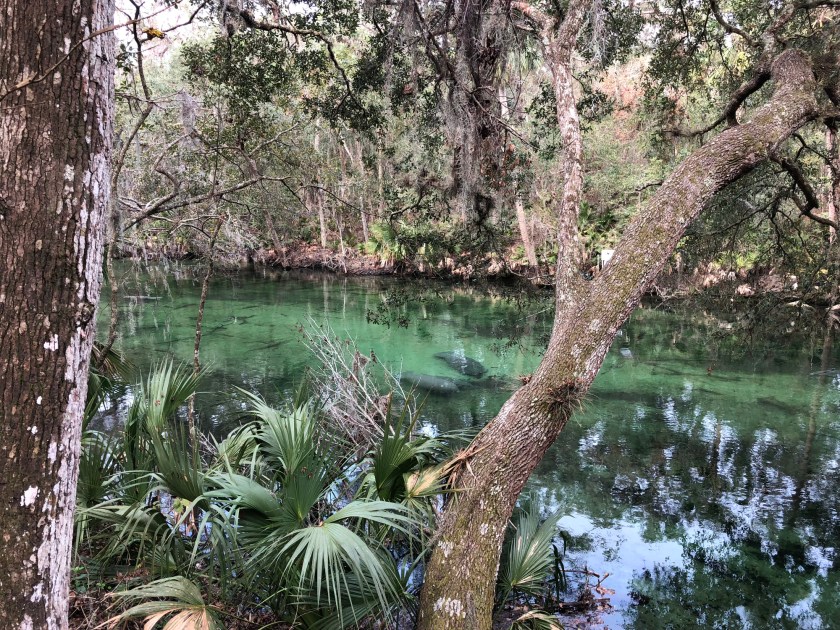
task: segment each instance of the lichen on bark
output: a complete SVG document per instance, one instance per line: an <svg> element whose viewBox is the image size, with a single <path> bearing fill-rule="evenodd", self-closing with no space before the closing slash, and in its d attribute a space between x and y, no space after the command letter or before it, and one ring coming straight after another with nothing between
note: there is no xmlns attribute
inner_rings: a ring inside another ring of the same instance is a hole
<svg viewBox="0 0 840 630"><path fill-rule="evenodd" d="M5 531L0 544L0 628L66 628L75 491L90 350L94 337L94 305L99 301L103 216L109 196L109 170L113 109L113 67L112 0L80 0L68 4L41 0L11 0L0 14L0 103L3 111L0 126L0 197L3 208L0 223L0 478L0 517Z"/></svg>

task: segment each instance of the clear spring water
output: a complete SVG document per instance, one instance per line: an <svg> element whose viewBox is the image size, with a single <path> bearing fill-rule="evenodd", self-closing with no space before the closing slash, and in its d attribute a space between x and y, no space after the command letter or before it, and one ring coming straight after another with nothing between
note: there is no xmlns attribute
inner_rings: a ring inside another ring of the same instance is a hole
<svg viewBox="0 0 840 630"><path fill-rule="evenodd" d="M727 322L697 309L680 313L645 307L634 313L610 352L586 402L537 469L529 486L564 515L560 525L573 536L565 566L611 574L603 583L613 608L580 623L635 628L840 628L840 514L840 378L837 361L821 362L822 339L793 333L766 340L753 338L750 347L727 331ZM205 313L201 358L210 367L198 406L202 422L219 433L238 421L240 405L231 396L236 386L263 393L270 401L291 394L311 359L296 328L310 319L328 322L339 337L348 338L392 368L467 381L454 396L429 397L424 408L426 422L441 430L481 425L491 419L522 375L534 369L553 314L542 303L512 304L496 291L431 283L296 273L243 273L214 279ZM165 356L191 363L200 280L188 267L121 268L120 339L117 345L142 370ZM488 372L479 380L460 375L433 354L454 349L483 363ZM107 295L100 316L100 330L107 328ZM369 322L377 314L389 318L391 326ZM422 300L405 303L394 296L421 296ZM113 422L120 410L114 409L104 422Z"/></svg>

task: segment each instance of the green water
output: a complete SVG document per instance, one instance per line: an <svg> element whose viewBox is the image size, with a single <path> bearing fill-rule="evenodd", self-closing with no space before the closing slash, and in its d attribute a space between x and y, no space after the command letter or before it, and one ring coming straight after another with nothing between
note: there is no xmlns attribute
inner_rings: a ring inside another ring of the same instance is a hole
<svg viewBox="0 0 840 630"><path fill-rule="evenodd" d="M564 515L561 525L573 536L566 567L612 574L604 581L613 609L585 620L588 625L646 628L840 628L840 598L837 548L840 544L840 379L837 360L821 363L822 338L792 330L768 339L753 336L751 346L729 333L726 319L694 310L674 312L661 308L638 309L616 340L581 412L572 420L532 477L530 487ZM211 367L198 404L202 423L220 433L238 421L240 406L229 394L239 385L276 400L291 393L312 359L296 328L310 319L328 322L339 337L352 338L363 352L371 351L390 368L461 379L461 391L449 397L428 397L424 420L429 431L482 425L492 417L515 386L517 377L534 369L552 317L543 303L516 304L477 288L307 274L242 274L214 279L206 309L201 357ZM191 362L195 316L201 284L187 267L142 270L121 269L124 286L120 301L120 347L142 370L164 356ZM459 375L433 354L454 349L483 363L489 371L479 380ZM422 300L392 305L395 295L421 296ZM391 326L369 323L370 314L387 315ZM105 425L118 422L119 406L104 415ZM107 308L102 309L100 327L108 318Z"/></svg>

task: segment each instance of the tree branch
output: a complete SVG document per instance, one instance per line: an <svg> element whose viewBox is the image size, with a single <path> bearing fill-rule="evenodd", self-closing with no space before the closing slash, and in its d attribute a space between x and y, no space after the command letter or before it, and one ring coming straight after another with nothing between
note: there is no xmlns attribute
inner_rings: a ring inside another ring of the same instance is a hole
<svg viewBox="0 0 840 630"><path fill-rule="evenodd" d="M238 17L250 28L269 32L278 31L298 37L309 37L321 41L325 46L332 64L340 74L345 87L346 93L341 102L349 98L358 101L355 97L350 81L343 67L339 62L335 54L333 42L320 31L312 29L301 29L279 22L270 22L256 18L248 9L238 9L234 6L226 5L225 11Z"/></svg>
<svg viewBox="0 0 840 630"><path fill-rule="evenodd" d="M53 64L40 74L35 73L21 80L13 86L0 93L0 102L12 94L25 88L39 83L52 76L55 71L69 59L72 54L85 44L96 37L100 36L127 26L133 26L137 24L142 20L147 20L167 10L169 7L165 5L158 10L140 19L136 19L126 22L99 29L71 46L67 52ZM208 4L209 0L202 0L195 12Z"/></svg>
<svg viewBox="0 0 840 630"><path fill-rule="evenodd" d="M829 219L813 214L812 211L820 207L819 197L797 164L788 158L775 156L771 156L771 159L782 167L791 177L796 187L801 191L805 198L804 203L797 199L795 195L791 194L791 198L798 208L801 214L813 220L818 223L837 229L838 227L837 223Z"/></svg>
<svg viewBox="0 0 840 630"><path fill-rule="evenodd" d="M132 220L125 228L125 231L133 227L142 221L161 213L168 212L179 208L204 202L206 201L222 199L225 195L245 189L264 181L282 181L286 178L276 178L261 176L257 176L222 189L215 189L203 194L190 197L174 203L166 203L177 196L177 192L168 195L148 208L140 215Z"/></svg>
<svg viewBox="0 0 840 630"><path fill-rule="evenodd" d="M734 25L724 18L719 6L717 0L708 0L713 14L716 20L725 31L731 34L736 34L743 38L747 44L753 47L757 46L759 44L751 36L742 29Z"/></svg>

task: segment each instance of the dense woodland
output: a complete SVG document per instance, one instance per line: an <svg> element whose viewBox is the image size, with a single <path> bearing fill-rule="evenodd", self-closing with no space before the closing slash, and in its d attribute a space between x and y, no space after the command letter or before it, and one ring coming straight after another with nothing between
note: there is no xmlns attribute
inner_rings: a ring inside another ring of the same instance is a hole
<svg viewBox="0 0 840 630"><path fill-rule="evenodd" d="M228 265L252 261L290 267L313 266L353 273L416 271L442 275L551 275L557 258L555 205L562 185L563 137L558 125L550 64L526 12L494 5L479 10L499 20L465 36L445 26L438 5L402 7L327 5L275 25L257 6L219 16L188 6L143 20L121 33L118 65L114 210L110 234L115 255L147 259L161 256L211 258ZM573 59L573 86L581 119L583 187L580 209L580 272L591 275L600 265L600 251L614 248L625 225L680 161L718 129L711 126L755 62L756 48L730 29L719 7L598 2L588 20ZM777 157L717 197L701 221L689 228L668 270L693 275L700 286L737 274L747 293L767 287L754 279L773 271L775 289L792 273L807 292L827 271L828 225L835 221L836 134L831 124L799 133ZM731 17L744 24L767 22L762 10L738 5ZM761 93L747 95L732 116L744 117L763 100ZM808 20L833 20L831 10L814 8ZM132 20L153 10L140 5L124 15Z"/></svg>
<svg viewBox="0 0 840 630"><path fill-rule="evenodd" d="M687 0L431 1L119 0L48 1L8 0L0 18L0 165L0 418L0 513L8 528L0 556L0 624L10 628L65 628L72 564L121 602L106 612L93 604L96 622L141 619L171 628L250 627L416 627L422 630L555 627L564 567L554 539L556 519L519 497L529 477L583 400L616 335L645 293L682 293L724 283L727 295L773 294L795 312L808 312L825 326L828 349L838 309L840 174L840 3L835 0ZM417 434L415 401L377 361L327 336L309 343L324 367L283 410L245 393L252 421L220 442L198 435L190 401L200 378L201 317L210 277L220 267L242 264L325 268L342 273L410 273L463 277L512 275L554 288L554 323L542 362L477 436ZM196 257L205 271L192 370L161 363L136 389L119 439L91 431L87 423L108 394L134 377L113 349L115 323L95 348L95 314L103 283L114 301L121 281L113 260Z"/></svg>

